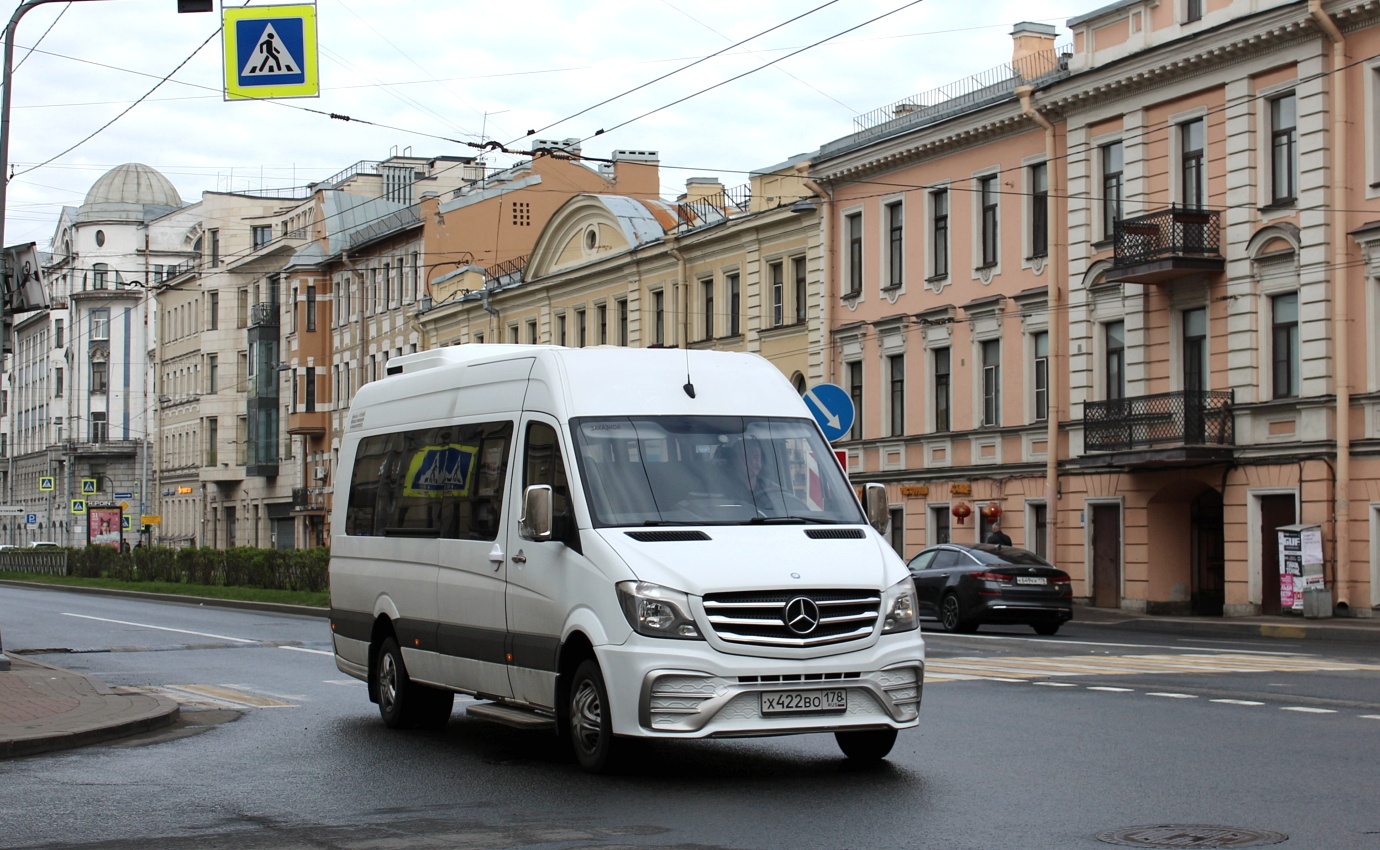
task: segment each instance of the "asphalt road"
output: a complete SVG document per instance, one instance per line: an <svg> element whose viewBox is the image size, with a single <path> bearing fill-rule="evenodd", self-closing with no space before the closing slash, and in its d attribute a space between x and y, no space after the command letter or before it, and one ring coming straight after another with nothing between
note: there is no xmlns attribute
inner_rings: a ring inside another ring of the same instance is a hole
<svg viewBox="0 0 1380 850"><path fill-rule="evenodd" d="M903 734L886 765L856 770L841 758L831 736L648 744L627 776L586 776L549 738L469 720L459 705L445 733L392 732L384 728L362 685L335 670L324 620L41 591L0 588L0 625L9 651L71 650L34 654L35 659L94 674L113 686L153 687L184 701L186 722L176 729L121 743L0 763L0 847L218 848L636 848L943 848L953 850L1109 847L1095 838L1103 830L1142 824L1213 824L1285 832L1288 848L1380 848L1375 778L1380 770L1380 660L1371 646L1258 639L1225 641L1134 633L1073 623L1053 639L1019 628L987 628L972 637L926 632L930 664L920 730Z"/></svg>

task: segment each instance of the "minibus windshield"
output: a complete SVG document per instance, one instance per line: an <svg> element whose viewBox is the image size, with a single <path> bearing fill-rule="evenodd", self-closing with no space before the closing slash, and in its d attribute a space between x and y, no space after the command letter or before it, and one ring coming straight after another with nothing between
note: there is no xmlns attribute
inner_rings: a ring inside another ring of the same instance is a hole
<svg viewBox="0 0 1380 850"><path fill-rule="evenodd" d="M826 523L860 524L866 520L832 452L811 420L785 418L647 416L643 417L584 417L572 422L581 477L595 526Z"/></svg>

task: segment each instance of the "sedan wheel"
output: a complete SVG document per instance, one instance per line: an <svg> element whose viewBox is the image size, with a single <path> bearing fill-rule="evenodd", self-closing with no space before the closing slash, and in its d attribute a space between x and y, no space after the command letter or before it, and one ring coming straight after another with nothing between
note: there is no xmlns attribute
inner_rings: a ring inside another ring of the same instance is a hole
<svg viewBox="0 0 1380 850"><path fill-rule="evenodd" d="M962 604L956 595L951 593L945 596L941 603L940 616L940 623L945 631L954 632L973 632L977 630L977 625L966 618L963 609Z"/></svg>

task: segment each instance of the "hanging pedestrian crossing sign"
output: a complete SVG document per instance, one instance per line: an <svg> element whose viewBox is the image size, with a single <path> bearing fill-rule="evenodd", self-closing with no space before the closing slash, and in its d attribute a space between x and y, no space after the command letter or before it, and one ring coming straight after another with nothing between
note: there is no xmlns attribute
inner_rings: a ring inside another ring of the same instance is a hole
<svg viewBox="0 0 1380 850"><path fill-rule="evenodd" d="M39 487L40 491L53 491L55 488L55 477L49 476L43 476L39 478Z"/></svg>
<svg viewBox="0 0 1380 850"><path fill-rule="evenodd" d="M85 499L73 499L71 502L71 513L75 515L83 515L87 513L87 503Z"/></svg>
<svg viewBox="0 0 1380 850"><path fill-rule="evenodd" d="M319 97L315 6L310 4L299 5L223 7L223 54L226 100Z"/></svg>

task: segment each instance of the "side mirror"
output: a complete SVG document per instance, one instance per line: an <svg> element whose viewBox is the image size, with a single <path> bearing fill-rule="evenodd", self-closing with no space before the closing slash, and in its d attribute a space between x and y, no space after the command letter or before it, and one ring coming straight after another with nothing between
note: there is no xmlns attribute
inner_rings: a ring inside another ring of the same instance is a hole
<svg viewBox="0 0 1380 850"><path fill-rule="evenodd" d="M887 491L885 485L878 483L869 483L865 485L864 498L864 505L869 524L879 532L884 534L890 519Z"/></svg>
<svg viewBox="0 0 1380 850"><path fill-rule="evenodd" d="M552 506L552 488L548 485L531 485L524 490L523 513L519 521L519 535L522 539L541 542L550 540L552 536L553 511Z"/></svg>

